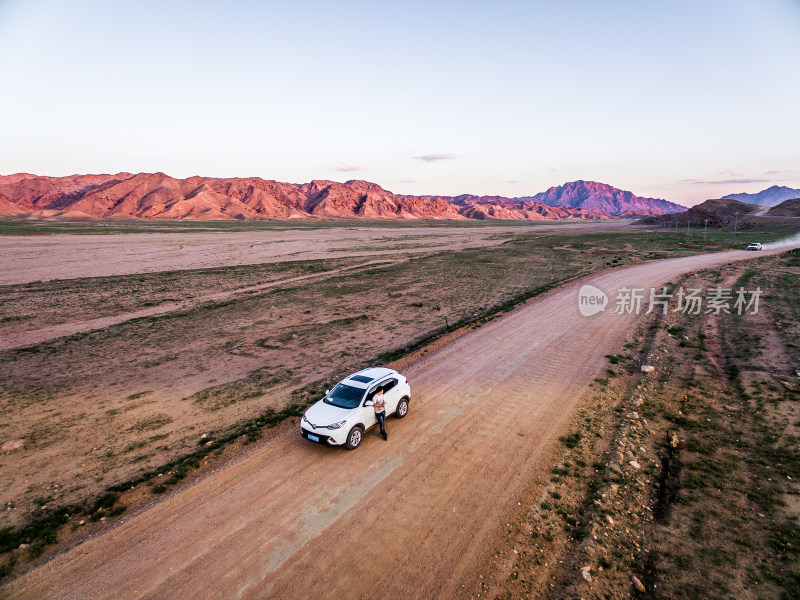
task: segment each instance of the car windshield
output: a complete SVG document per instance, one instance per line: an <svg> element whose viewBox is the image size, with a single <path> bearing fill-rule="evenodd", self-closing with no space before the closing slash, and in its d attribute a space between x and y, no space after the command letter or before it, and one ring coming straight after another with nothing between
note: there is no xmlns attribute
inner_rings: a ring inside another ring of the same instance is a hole
<svg viewBox="0 0 800 600"><path fill-rule="evenodd" d="M351 409L358 406L366 390L339 383L324 400L327 403L342 408Z"/></svg>

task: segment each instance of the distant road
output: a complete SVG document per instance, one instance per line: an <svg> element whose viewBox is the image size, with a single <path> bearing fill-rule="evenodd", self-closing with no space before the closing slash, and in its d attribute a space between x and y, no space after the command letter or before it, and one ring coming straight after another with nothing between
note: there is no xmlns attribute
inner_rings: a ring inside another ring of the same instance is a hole
<svg viewBox="0 0 800 600"><path fill-rule="evenodd" d="M320 447L300 438L296 423L287 423L251 452L148 509L136 514L5 586L0 592L15 599L236 598L316 599L321 598L456 598L473 582L516 511L527 485L547 468L547 460L588 392L588 386L608 364L605 355L617 351L636 321L633 315L613 315L613 296L607 312L584 318L577 311L577 290L585 282L611 293L622 287L647 289L675 280L684 273L770 254L735 251L645 263L609 271L554 291L459 338L426 356L406 371L414 392L409 415L405 420L388 420L388 443L369 431L362 446L354 452Z"/></svg>

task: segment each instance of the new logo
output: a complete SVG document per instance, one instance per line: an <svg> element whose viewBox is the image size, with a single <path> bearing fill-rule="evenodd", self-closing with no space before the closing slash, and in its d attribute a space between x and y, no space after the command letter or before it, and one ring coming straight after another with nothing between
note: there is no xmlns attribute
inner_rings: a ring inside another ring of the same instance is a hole
<svg viewBox="0 0 800 600"><path fill-rule="evenodd" d="M578 298L578 306L580 313L584 316L591 316L604 311L608 301L607 295L601 290L594 286L586 284L582 286L579 291Z"/></svg>

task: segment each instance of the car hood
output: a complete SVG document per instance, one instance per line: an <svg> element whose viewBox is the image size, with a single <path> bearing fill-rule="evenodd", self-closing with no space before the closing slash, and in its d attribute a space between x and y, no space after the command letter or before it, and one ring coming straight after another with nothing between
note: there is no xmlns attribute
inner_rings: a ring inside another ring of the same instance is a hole
<svg viewBox="0 0 800 600"><path fill-rule="evenodd" d="M347 418L353 414L354 409L346 409L327 404L324 401L320 400L309 408L305 414L306 419L312 424L317 427L322 426L326 426L340 421Z"/></svg>

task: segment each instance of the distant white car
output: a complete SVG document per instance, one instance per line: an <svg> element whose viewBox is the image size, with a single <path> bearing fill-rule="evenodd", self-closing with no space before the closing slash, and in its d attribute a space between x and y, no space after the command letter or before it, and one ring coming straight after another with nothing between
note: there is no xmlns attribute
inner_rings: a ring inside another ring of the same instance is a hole
<svg viewBox="0 0 800 600"><path fill-rule="evenodd" d="M762 250L763 248L762 244L760 243L752 243L748 245L747 250L750 251L755 251Z"/></svg>
<svg viewBox="0 0 800 600"><path fill-rule="evenodd" d="M344 446L349 449L354 449L361 444L365 432L377 423L373 406L372 399L379 388L383 389L387 416L394 414L398 419L407 416L411 394L410 387L406 378L395 371L387 368L374 367L362 370L347 377L339 383L320 400L310 407L301 419L301 433L304 438L317 443L332 446Z"/></svg>

